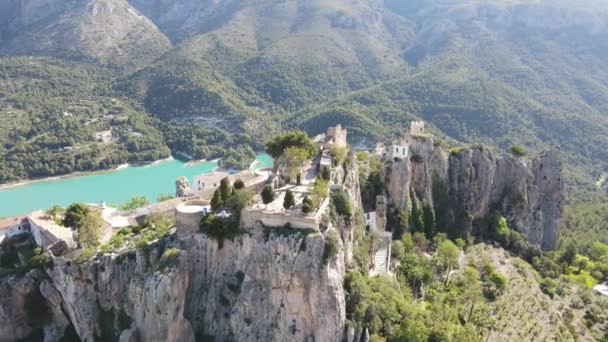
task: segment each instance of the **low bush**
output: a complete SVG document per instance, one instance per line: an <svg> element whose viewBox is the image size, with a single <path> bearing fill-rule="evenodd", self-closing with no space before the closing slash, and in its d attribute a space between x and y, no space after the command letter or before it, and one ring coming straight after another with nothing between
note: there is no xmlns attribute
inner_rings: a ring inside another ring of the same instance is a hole
<svg viewBox="0 0 608 342"><path fill-rule="evenodd" d="M224 240L228 239L232 239L238 235L239 231L239 224L234 217L225 218L221 218L215 215L211 214L204 217L201 221L200 226L200 230L204 233L218 241L220 248L222 248Z"/></svg>
<svg viewBox="0 0 608 342"><path fill-rule="evenodd" d="M323 255L323 264L327 264L328 261L332 259L338 254L339 248L338 234L334 230L326 231L325 238L325 245Z"/></svg>
<svg viewBox="0 0 608 342"><path fill-rule="evenodd" d="M347 192L343 190L339 190L332 192L331 198L334 205L337 213L342 216L349 218L353 216L353 211L349 196Z"/></svg>

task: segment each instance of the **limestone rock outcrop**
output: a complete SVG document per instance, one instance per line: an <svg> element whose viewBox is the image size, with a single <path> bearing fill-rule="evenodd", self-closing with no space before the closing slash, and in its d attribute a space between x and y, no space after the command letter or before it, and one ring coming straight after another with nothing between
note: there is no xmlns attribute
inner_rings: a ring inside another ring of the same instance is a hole
<svg viewBox="0 0 608 342"><path fill-rule="evenodd" d="M95 262L78 265L71 261L60 258L54 260L54 267L47 271L55 287L63 299L63 307L81 340L92 341L102 340L161 341L189 342L194 341L193 329L183 314L189 277L186 252L181 250L178 256L170 262L163 259L163 254L172 242L164 240L145 248L121 255L105 255Z"/></svg>
<svg viewBox="0 0 608 342"><path fill-rule="evenodd" d="M67 53L94 58L102 62L135 65L140 58L144 61L152 60L172 47L168 38L164 36L152 22L124 0L7 0L0 7L4 12L0 17L6 16L5 26L0 25L0 51L15 54L58 54L63 55Z"/></svg>
<svg viewBox="0 0 608 342"><path fill-rule="evenodd" d="M188 179L185 177L181 177L177 178L175 183L176 187L176 190L175 197L179 198L186 197L190 196L192 193Z"/></svg>
<svg viewBox="0 0 608 342"><path fill-rule="evenodd" d="M128 342L159 341L190 342L212 338L216 341L342 341L346 334L346 313L343 283L347 265L352 257L353 222L341 222L334 224L324 222L320 231L292 229L285 227L265 227L258 223L242 228L243 233L232 240L219 241L197 232L186 235L172 235L137 250L100 256L96 260L83 263L61 257L53 258L53 266L44 271L35 271L25 277L9 278L0 283L0 293L8 295L0 305L0 330L0 336L15 336L11 341L30 336L42 328L45 341L56 341L67 335L83 341L113 341ZM352 159L336 171L334 182L350 194L354 209L361 207L356 160ZM337 239L337 255L325 256L328 231L342 237ZM37 321L39 325L31 325L36 312L25 312L31 299L44 310L44 319ZM1 334L8 331L19 333L14 335Z"/></svg>
<svg viewBox="0 0 608 342"><path fill-rule="evenodd" d="M47 341L56 341L66 335L69 321L61 310L61 298L52 288L43 271L35 269L22 276L16 276L6 277L0 280L0 341L16 341L31 338Z"/></svg>
<svg viewBox="0 0 608 342"><path fill-rule="evenodd" d="M559 239L559 225L564 202L563 195L562 163L559 154L559 147L552 148L531 159L503 156L487 147L481 146L451 150L449 155L429 137L421 136L409 136L404 139L409 147L408 158L387 161L384 176L388 195L393 206L397 208L410 208L413 193L420 202L430 204L438 215L437 220L448 226L465 233L472 233L474 229L487 229L489 213L493 210L499 210L506 218L511 227L526 235L531 243L538 245L544 249L552 249L556 247Z"/></svg>

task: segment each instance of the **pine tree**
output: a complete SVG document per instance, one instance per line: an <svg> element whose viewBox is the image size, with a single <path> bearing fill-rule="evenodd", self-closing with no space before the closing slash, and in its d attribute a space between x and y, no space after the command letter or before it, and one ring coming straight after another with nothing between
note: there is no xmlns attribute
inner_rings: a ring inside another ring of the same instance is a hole
<svg viewBox="0 0 608 342"><path fill-rule="evenodd" d="M244 188L245 186L245 185L241 179L237 179L234 183L233 185L234 189L239 190Z"/></svg>
<svg viewBox="0 0 608 342"><path fill-rule="evenodd" d="M224 203L221 197L221 194L219 189L216 189L214 193L211 202L211 206L213 211L217 211L221 209L223 207Z"/></svg>
<svg viewBox="0 0 608 342"><path fill-rule="evenodd" d="M266 185L263 189L261 194L263 202L266 205L270 203L274 200L275 196L275 195L274 191L270 185Z"/></svg>
<svg viewBox="0 0 608 342"><path fill-rule="evenodd" d="M225 176L225 178L221 180L220 186L219 189L221 197L222 202L224 202L228 200L228 199L232 194L232 186L229 178Z"/></svg>
<svg viewBox="0 0 608 342"><path fill-rule="evenodd" d="M302 212L305 214L307 214L311 212L313 208L313 201L307 196L303 199L302 206Z"/></svg>
<svg viewBox="0 0 608 342"><path fill-rule="evenodd" d="M285 196L284 200L283 207L287 210L291 208L295 205L295 199L293 193L289 190L287 190Z"/></svg>

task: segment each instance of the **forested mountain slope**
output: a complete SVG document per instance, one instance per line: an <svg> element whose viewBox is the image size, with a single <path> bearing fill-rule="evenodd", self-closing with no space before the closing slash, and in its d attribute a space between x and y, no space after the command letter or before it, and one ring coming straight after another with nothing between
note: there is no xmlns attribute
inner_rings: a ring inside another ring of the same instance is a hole
<svg viewBox="0 0 608 342"><path fill-rule="evenodd" d="M249 144L259 148L270 132L283 128L302 127L313 133L339 121L348 126L354 136L381 139L404 130L412 119L421 118L431 123L431 131L465 142L483 142L504 149L515 143L534 149L559 143L567 160L567 184L585 192L596 190L595 183L608 168L608 113L608 1L528 1L420 0L416 1L380 0L283 1L97 0L23 2L15 0L0 5L7 9L0 14L1 50L5 56L41 54L77 59L71 51L88 58L84 61L112 74L109 84L113 95L133 102L171 125L195 124L194 138L168 144L174 151L197 143L197 155L225 153L220 144L201 138L211 132L239 136L231 145ZM33 116L49 114L36 108ZM6 84L15 87L12 78Z"/></svg>

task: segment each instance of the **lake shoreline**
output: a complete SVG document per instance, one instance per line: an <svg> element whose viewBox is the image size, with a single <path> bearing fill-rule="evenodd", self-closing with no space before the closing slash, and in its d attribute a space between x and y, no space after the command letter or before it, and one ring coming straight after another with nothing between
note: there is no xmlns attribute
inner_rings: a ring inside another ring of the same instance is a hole
<svg viewBox="0 0 608 342"><path fill-rule="evenodd" d="M218 169L218 164L213 162L195 163L186 166L187 161L174 158L168 158L144 165L133 165L123 164L111 169L86 172L77 172L60 176L26 180L19 182L0 186L0 203L4 204L0 209L0 217L11 217L50 207L54 205L65 207L73 203L99 203L104 201L110 203L122 203L129 200L134 196L145 196L149 199L153 199L163 193L173 193L175 189L175 179L182 176L187 177L190 181L201 174L206 174ZM259 154L254 168L267 167L272 163L270 156L263 154Z"/></svg>
<svg viewBox="0 0 608 342"><path fill-rule="evenodd" d="M171 156L170 157L162 159L152 162L144 164L132 164L128 163L122 164L110 169L91 171L80 171L67 174L63 175L39 178L31 179L15 182L3 184L0 185L0 190L5 190L19 187L32 184L49 181L54 181L71 178L85 176L93 175L116 172L130 167L145 167L150 166L157 165L161 163L171 161L175 159Z"/></svg>

